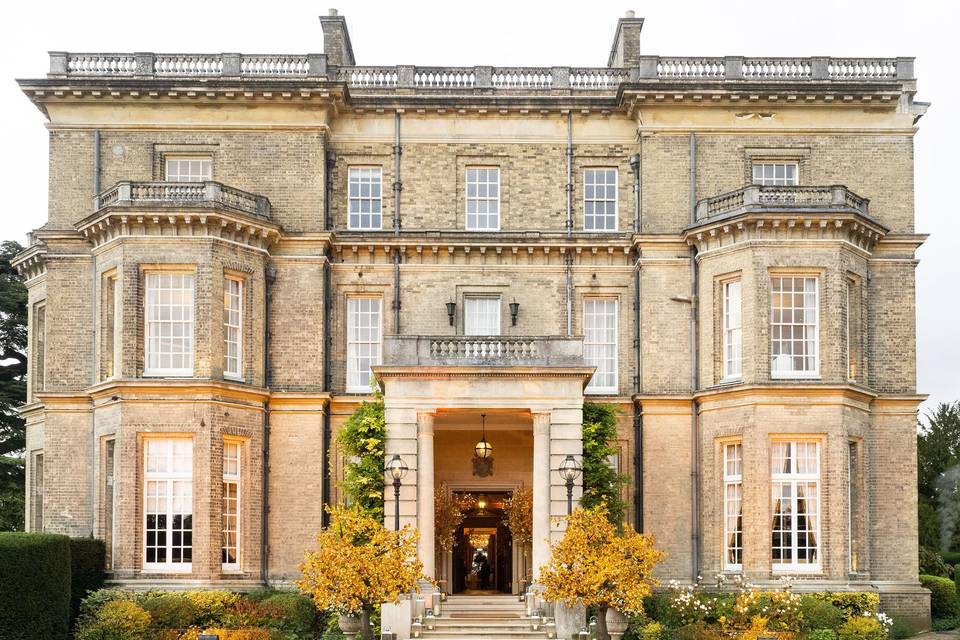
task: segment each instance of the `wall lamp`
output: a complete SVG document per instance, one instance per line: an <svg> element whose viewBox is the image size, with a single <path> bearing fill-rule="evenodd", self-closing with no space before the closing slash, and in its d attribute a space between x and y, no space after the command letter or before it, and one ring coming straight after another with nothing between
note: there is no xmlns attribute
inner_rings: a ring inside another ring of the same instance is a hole
<svg viewBox="0 0 960 640"><path fill-rule="evenodd" d="M454 324L456 309L456 302L447 302L446 307L447 313L450 325L453 326Z"/></svg>
<svg viewBox="0 0 960 640"><path fill-rule="evenodd" d="M511 302L509 305L510 313L512 324L514 327L517 323L518 314L519 310L519 303L515 302Z"/></svg>

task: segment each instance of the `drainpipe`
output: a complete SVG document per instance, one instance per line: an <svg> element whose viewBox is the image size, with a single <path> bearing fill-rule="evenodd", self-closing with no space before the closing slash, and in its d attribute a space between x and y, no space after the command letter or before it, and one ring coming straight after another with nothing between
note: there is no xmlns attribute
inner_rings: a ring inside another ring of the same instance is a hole
<svg viewBox="0 0 960 640"><path fill-rule="evenodd" d="M573 293L572 272L573 255L571 250L564 255L565 269L565 287L566 309L566 335L569 337L573 335L572 324L572 297Z"/></svg>
<svg viewBox="0 0 960 640"><path fill-rule="evenodd" d="M269 397L264 405L263 415L262 466L262 490L261 537L261 578L264 583L269 583L269 526L268 521L269 511L270 422ZM270 342L269 321L271 287L276 279L276 270L268 265L265 270L264 289L264 297L263 334L265 338L263 345L263 387L269 391L270 385L270 370L269 347Z"/></svg>
<svg viewBox="0 0 960 640"><path fill-rule="evenodd" d="M643 418L641 410L634 401L633 407L634 417L635 485L635 529L642 534L644 527L644 508L643 457ZM637 250L634 274L635 279L634 298L634 341L636 368L634 391L637 396L642 392L642 387L641 306L641 278L639 254L639 250Z"/></svg>
<svg viewBox="0 0 960 640"><path fill-rule="evenodd" d="M393 185L394 197L394 234L399 235L401 229L400 196L402 190L401 171L401 155L402 153L400 129L401 125L401 116L399 110L395 114L395 142L393 150L394 154L394 181Z"/></svg>
<svg viewBox="0 0 960 640"><path fill-rule="evenodd" d="M331 292L332 268L328 251L323 267L324 308L323 315L323 331L324 335L323 354L323 373L322 388L324 392L330 393L332 380L330 355L332 346L331 324L332 310L332 296ZM331 446L330 403L329 398L322 414L321 454L322 478L321 500L322 504L321 525L325 528L329 523L329 515L326 509L331 503L331 488L332 480L330 466L329 451ZM328 183L328 191L332 190Z"/></svg>
<svg viewBox="0 0 960 640"><path fill-rule="evenodd" d="M567 112L567 148L566 152L567 160L566 206L566 232L568 238L572 237L573 227L573 218L572 214L573 206L573 157L574 159L572 124L572 112Z"/></svg>
<svg viewBox="0 0 960 640"><path fill-rule="evenodd" d="M400 274L401 252L398 246L394 251L394 299L392 304L394 313L394 334L399 336L401 327L400 322L401 299L400 282Z"/></svg>
<svg viewBox="0 0 960 640"><path fill-rule="evenodd" d="M698 389L698 289L697 251L695 247L690 247L690 354L691 418L690 434L691 440L691 475L690 479L691 503L691 523L692 581L696 582L699 572L699 465L699 419L697 403L693 396ZM696 223L696 199L697 195L696 176L697 146L695 133L691 132L689 142L689 189L690 223Z"/></svg>
<svg viewBox="0 0 960 640"><path fill-rule="evenodd" d="M336 152L327 149L326 153L324 183L325 194L324 207L324 230L332 230L331 209L331 205L333 194L333 183L330 175L336 163Z"/></svg>

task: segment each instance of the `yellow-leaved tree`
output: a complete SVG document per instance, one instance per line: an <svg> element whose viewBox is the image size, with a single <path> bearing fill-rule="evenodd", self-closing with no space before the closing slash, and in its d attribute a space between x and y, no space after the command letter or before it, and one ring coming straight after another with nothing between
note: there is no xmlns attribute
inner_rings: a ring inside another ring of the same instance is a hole
<svg viewBox="0 0 960 640"><path fill-rule="evenodd" d="M331 519L329 526L317 535L318 549L305 552L305 561L299 566L303 576L297 583L298 587L311 597L320 610L332 610L343 616L360 616L362 637L368 639L372 638L369 616L373 608L385 602L397 602L401 594L417 589L418 581L423 578L422 563L416 559L418 532L407 525L397 532L386 529L381 522L354 509L337 506L328 509Z"/></svg>
<svg viewBox="0 0 960 640"><path fill-rule="evenodd" d="M560 542L552 547L550 562L540 570L540 581L544 588L544 597L549 600L564 603L571 606L577 603L598 609L597 631L599 640L609 640L606 624L606 610L611 607L626 614L641 615L643 611L643 599L650 594L657 582L652 575L653 567L664 558L664 553L655 549L653 537L640 534L627 528L620 534L608 518L607 506L603 503L593 509L576 509L568 520L567 530Z"/></svg>

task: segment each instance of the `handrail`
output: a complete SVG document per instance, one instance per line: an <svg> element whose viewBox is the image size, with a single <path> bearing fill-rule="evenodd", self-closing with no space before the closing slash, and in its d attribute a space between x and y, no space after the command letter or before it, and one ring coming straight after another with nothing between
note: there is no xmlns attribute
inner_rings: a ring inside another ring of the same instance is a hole
<svg viewBox="0 0 960 640"><path fill-rule="evenodd" d="M265 196L254 194L213 181L199 182L140 182L122 181L94 197L94 210L99 211L107 207L146 205L177 206L211 204L219 204L243 213L263 218L270 218L270 202Z"/></svg>

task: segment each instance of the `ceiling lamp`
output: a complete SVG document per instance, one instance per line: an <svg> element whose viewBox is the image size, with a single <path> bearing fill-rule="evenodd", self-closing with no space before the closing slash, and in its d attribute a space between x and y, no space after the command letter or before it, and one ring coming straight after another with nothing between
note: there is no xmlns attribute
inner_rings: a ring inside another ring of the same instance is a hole
<svg viewBox="0 0 960 640"><path fill-rule="evenodd" d="M482 438L475 446L475 453L478 458L485 459L492 457L493 447L486 439L485 434L485 414L481 414L483 426L483 433Z"/></svg>

